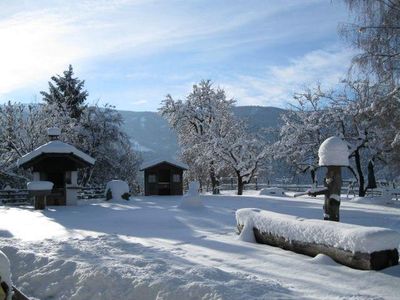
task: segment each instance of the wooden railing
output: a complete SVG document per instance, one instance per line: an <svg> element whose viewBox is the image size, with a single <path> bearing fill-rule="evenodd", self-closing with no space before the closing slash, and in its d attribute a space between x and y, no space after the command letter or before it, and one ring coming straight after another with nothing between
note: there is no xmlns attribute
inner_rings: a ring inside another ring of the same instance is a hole
<svg viewBox="0 0 400 300"><path fill-rule="evenodd" d="M277 187L281 188L286 191L303 192L311 188L311 184L300 184L278 183L269 183L253 180L251 183L245 184L244 189L247 190L260 190L263 188L273 187ZM375 189L371 189L367 190L367 196L381 196L385 193L391 194L396 200L400 199L400 188L395 188L393 183L389 184L379 184L379 187ZM344 180L342 188L342 194L346 194L350 196L358 196L358 185L353 182L345 181ZM234 178L225 178L219 186L220 190L237 190L237 184ZM319 185L315 188L322 188L322 185Z"/></svg>
<svg viewBox="0 0 400 300"><path fill-rule="evenodd" d="M82 200L99 199L104 199L105 197L105 191L104 187L82 187L78 193L78 199Z"/></svg>
<svg viewBox="0 0 400 300"><path fill-rule="evenodd" d="M29 195L28 190L24 189L14 189L10 190L0 190L0 204L13 206L14 205L25 205L30 204L32 203L32 199Z"/></svg>

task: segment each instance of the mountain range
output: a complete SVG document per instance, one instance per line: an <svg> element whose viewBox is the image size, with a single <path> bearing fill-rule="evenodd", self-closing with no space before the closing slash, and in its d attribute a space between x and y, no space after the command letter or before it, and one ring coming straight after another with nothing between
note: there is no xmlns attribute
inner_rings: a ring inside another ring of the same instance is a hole
<svg viewBox="0 0 400 300"><path fill-rule="evenodd" d="M160 116L157 112L147 112L119 111L124 119L123 129L128 135L135 149L141 152L144 160L154 159L160 157L167 157L176 158L179 152L179 147L176 134L169 126L166 120ZM238 106L234 108L234 114L239 118L246 122L250 132L255 133L264 128L278 128L280 125L280 117L285 110L274 107L248 106Z"/></svg>

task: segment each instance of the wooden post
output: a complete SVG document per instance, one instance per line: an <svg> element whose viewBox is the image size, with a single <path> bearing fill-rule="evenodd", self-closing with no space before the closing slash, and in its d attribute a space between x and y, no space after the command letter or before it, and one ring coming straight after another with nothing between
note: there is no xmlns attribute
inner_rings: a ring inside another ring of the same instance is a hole
<svg viewBox="0 0 400 300"><path fill-rule="evenodd" d="M34 209L37 210L44 210L46 206L46 196L42 195L38 195L36 196L35 197L35 204Z"/></svg>
<svg viewBox="0 0 400 300"><path fill-rule="evenodd" d="M327 188L327 192L325 193L324 214L324 220L339 221L339 215L340 199L342 179L341 178L341 166L328 166L326 175L325 182Z"/></svg>

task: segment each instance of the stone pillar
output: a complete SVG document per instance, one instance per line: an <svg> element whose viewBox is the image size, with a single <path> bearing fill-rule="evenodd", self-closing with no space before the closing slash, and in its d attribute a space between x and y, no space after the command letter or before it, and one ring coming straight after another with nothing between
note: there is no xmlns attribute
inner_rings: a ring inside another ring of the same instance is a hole
<svg viewBox="0 0 400 300"><path fill-rule="evenodd" d="M41 180L40 176L40 172L33 172L33 181L40 181Z"/></svg>
<svg viewBox="0 0 400 300"><path fill-rule="evenodd" d="M78 193L79 188L77 182L78 172L76 171L71 171L70 174L71 183L70 184L66 184L66 205L68 206L72 206L77 205Z"/></svg>

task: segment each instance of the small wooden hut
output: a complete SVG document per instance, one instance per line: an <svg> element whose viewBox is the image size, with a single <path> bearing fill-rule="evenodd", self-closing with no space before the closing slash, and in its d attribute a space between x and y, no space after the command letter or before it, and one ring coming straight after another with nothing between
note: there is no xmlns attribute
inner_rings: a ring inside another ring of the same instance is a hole
<svg viewBox="0 0 400 300"><path fill-rule="evenodd" d="M79 187L77 182L78 174L78 169L89 167L95 163L95 159L71 145L58 140L60 133L59 128L49 128L48 133L50 140L49 142L26 154L17 161L17 166L26 169L31 169L33 173L33 181L49 181L53 183L53 189L51 193L47 198L47 205L75 205L77 200L77 194Z"/></svg>
<svg viewBox="0 0 400 300"><path fill-rule="evenodd" d="M184 163L169 159L167 160L163 159L159 159L142 164L140 171L144 171L144 178L145 194L146 196L153 195L183 195L183 171L187 170L188 166Z"/></svg>

